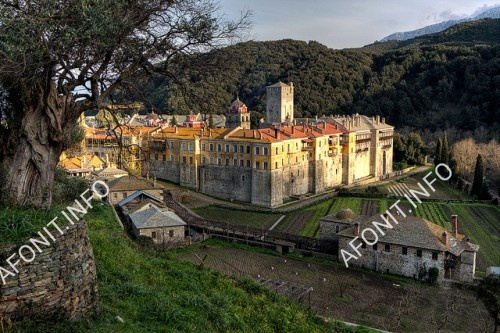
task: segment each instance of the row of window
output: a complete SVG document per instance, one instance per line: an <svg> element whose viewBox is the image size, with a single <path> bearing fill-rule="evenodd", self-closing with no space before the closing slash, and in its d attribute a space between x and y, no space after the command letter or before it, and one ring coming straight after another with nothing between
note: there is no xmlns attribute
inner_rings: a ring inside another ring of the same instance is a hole
<svg viewBox="0 0 500 333"><path fill-rule="evenodd" d="M385 244L384 247L384 252L389 253L391 252L391 245L389 244ZM404 255L408 255L408 247L401 247L401 254ZM433 260L437 260L438 258L438 252L432 252L432 258ZM422 257L422 249L417 249L416 252L416 256L418 257ZM378 243L377 243L372 246L373 250L378 250ZM362 248L366 248L366 243L364 242L362 242Z"/></svg>
<svg viewBox="0 0 500 333"><path fill-rule="evenodd" d="M159 236L158 232L153 231L152 233L151 231L151 236L154 240L155 239ZM174 230L169 230L168 233L169 237L174 237Z"/></svg>

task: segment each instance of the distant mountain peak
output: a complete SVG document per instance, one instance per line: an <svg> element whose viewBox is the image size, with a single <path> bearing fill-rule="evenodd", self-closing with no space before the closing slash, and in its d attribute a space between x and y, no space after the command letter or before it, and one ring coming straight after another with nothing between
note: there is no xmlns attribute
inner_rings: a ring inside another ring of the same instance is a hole
<svg viewBox="0 0 500 333"><path fill-rule="evenodd" d="M380 40L380 42L384 42L394 40L401 41L414 38L420 36L440 32L452 26L462 22L479 20L485 18L500 18L500 6L487 9L472 17L455 20L449 20L434 24L421 28L411 31L401 32L397 32L387 36Z"/></svg>

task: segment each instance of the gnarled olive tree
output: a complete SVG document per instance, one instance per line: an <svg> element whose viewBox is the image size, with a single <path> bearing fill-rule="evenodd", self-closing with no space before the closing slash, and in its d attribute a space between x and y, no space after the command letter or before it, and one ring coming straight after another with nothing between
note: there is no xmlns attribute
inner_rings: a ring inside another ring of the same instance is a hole
<svg viewBox="0 0 500 333"><path fill-rule="evenodd" d="M219 13L217 4L209 0L0 0L0 84L6 92L9 104L8 127L11 142L15 142L7 178L6 188L12 205L50 206L55 167L75 122L84 110L98 108L106 104L113 92L131 83L138 71L178 77L183 67L177 63L187 55L200 54L238 40L249 26L248 13L243 13L239 21L227 21ZM190 56L191 61L204 58Z"/></svg>

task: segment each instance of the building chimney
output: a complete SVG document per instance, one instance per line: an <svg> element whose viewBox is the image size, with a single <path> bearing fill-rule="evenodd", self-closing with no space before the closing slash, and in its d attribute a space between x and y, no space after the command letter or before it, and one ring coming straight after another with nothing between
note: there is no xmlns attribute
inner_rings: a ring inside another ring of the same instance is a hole
<svg viewBox="0 0 500 333"><path fill-rule="evenodd" d="M446 246L448 246L448 236L446 232L447 231L444 231L441 236L442 236L442 240L441 238L442 243Z"/></svg>
<svg viewBox="0 0 500 333"><path fill-rule="evenodd" d="M354 226L353 235L355 236L359 236L360 232L360 225L357 221L355 224L354 222Z"/></svg>
<svg viewBox="0 0 500 333"><path fill-rule="evenodd" d="M455 238L458 236L458 216L454 214L454 215L451 216L451 219L452 233Z"/></svg>
<svg viewBox="0 0 500 333"><path fill-rule="evenodd" d="M323 129L326 129L326 122L327 121L323 120Z"/></svg>
<svg viewBox="0 0 500 333"><path fill-rule="evenodd" d="M293 125L291 126L292 130L292 135L295 134L295 126Z"/></svg>
<svg viewBox="0 0 500 333"><path fill-rule="evenodd" d="M376 124L378 125L380 122L380 115L377 115L376 118Z"/></svg>
<svg viewBox="0 0 500 333"><path fill-rule="evenodd" d="M280 138L280 132L278 128L273 129L275 130L275 136L278 141ZM293 131L293 126L292 129Z"/></svg>
<svg viewBox="0 0 500 333"><path fill-rule="evenodd" d="M382 124L385 124L385 117L383 117L382 120Z"/></svg>
<svg viewBox="0 0 500 333"><path fill-rule="evenodd" d="M177 126L178 125L174 125L174 134L177 134L178 133Z"/></svg>
<svg viewBox="0 0 500 333"><path fill-rule="evenodd" d="M372 125L375 123L374 116L371 117L372 123Z"/></svg>

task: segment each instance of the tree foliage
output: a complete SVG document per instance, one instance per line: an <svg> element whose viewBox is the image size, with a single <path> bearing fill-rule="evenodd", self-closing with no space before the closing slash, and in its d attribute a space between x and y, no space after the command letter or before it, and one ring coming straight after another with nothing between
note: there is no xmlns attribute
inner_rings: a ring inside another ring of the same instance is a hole
<svg viewBox="0 0 500 333"><path fill-rule="evenodd" d="M216 3L211 0L150 0L86 1L82 0L70 1L49 0L31 1L0 0L0 84L6 92L6 99L10 104L8 117L9 139L13 144L13 154L7 181L8 194L12 203L19 205L50 206L55 166L72 128L82 111L89 109L99 109L116 98L123 97L124 91L138 91L135 79L154 73L167 77L171 80L181 82L183 74L188 67L192 70L203 67L206 73L215 68L216 61L208 61L204 54L208 51L230 44L241 37L249 23L246 12L237 22L227 21L220 14Z"/></svg>
<svg viewBox="0 0 500 333"><path fill-rule="evenodd" d="M404 48L387 50L377 54L366 52L362 49L344 50L334 50L314 41L309 42L290 40L242 43L217 51L217 56L228 55L237 55L239 61L214 74L208 74L197 69L191 70L189 92L198 99L186 99L170 79L156 80L148 86L156 89L145 89L153 105L158 105L161 113L213 112L224 113L237 92L241 99L252 111L265 112L266 106L265 87L280 80L286 82L293 81L295 88L295 117L310 117L335 114L350 114L355 113L384 116L388 122L398 128L407 127L424 130L455 129L463 133L483 127L488 130L487 139L498 136L500 113L499 103L500 93L500 44L496 43L476 45L473 39L446 45L443 41L427 44L420 44L416 41L406 43ZM482 29L500 26L500 20L488 20ZM473 34L470 38L476 38L479 34Z"/></svg>
<svg viewBox="0 0 500 333"><path fill-rule="evenodd" d="M402 162L413 165L418 164L422 164L424 161L425 152L424 154L425 145L419 134L414 132L404 133L397 133L397 131L394 135L394 158L395 162Z"/></svg>

